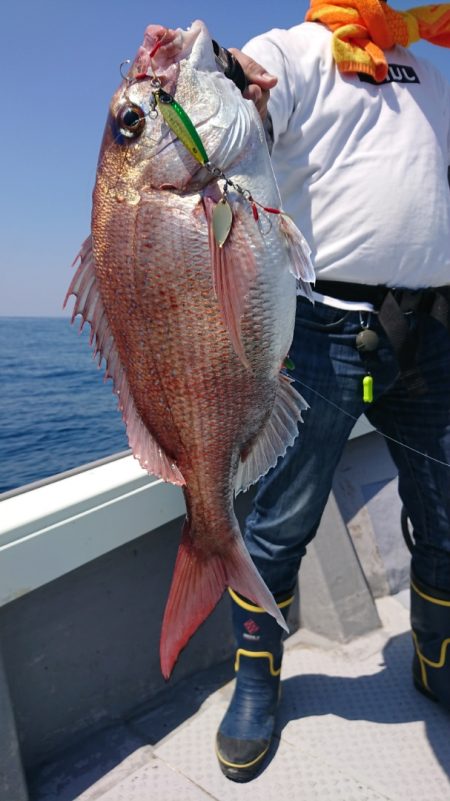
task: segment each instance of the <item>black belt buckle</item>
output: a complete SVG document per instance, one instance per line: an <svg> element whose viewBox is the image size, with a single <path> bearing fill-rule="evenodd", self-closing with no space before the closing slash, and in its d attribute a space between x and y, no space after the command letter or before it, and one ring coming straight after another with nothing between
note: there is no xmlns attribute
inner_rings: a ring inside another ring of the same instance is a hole
<svg viewBox="0 0 450 801"><path fill-rule="evenodd" d="M406 289L396 289L391 290L394 297L402 313L411 313L419 310L423 303L426 294L426 290L420 289L416 290Z"/></svg>

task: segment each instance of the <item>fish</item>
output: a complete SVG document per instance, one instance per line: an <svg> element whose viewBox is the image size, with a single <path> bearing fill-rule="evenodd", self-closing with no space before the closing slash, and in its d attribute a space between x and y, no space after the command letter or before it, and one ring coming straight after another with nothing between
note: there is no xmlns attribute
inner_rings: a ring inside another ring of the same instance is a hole
<svg viewBox="0 0 450 801"><path fill-rule="evenodd" d="M111 100L97 166L92 205L91 230L74 263L77 268L65 299L75 295L72 318L89 324L94 355L112 382L133 454L145 471L183 488L186 514L161 630L160 661L163 676L168 679L183 648L229 587L264 609L286 628L283 616L248 554L234 510L234 495L252 485L273 466L295 440L306 405L284 366L292 339L298 282L308 289L315 278L306 241L283 210L260 118L252 101L247 100L219 68L206 24L197 19L187 30L150 24L136 53Z"/></svg>

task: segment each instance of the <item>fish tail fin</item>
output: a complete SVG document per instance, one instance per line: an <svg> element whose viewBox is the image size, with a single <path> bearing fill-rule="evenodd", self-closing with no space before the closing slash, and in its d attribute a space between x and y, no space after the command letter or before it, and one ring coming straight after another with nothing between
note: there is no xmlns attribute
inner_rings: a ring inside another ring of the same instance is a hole
<svg viewBox="0 0 450 801"><path fill-rule="evenodd" d="M249 555L239 531L237 538L234 534L225 552L206 554L193 547L190 523L186 520L184 525L182 539L179 547L171 587L163 619L160 647L161 670L165 679L169 678L180 652L197 629L213 610L228 586L264 609L275 618L282 628L288 630L284 619L272 595L259 574Z"/></svg>

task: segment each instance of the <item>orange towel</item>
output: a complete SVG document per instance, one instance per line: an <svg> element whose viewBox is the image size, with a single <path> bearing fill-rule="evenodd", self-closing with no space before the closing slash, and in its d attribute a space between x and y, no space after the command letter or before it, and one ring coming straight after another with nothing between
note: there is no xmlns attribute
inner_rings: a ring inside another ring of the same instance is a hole
<svg viewBox="0 0 450 801"><path fill-rule="evenodd" d="M396 11L382 0L332 0L328 3L324 0L311 0L311 5L306 15L306 20L320 22L333 31L332 44L333 56L341 72L361 72L369 74L377 81L382 81L386 78L388 66L383 52L397 44L407 47L422 38L444 47L450 47L450 3L413 8L403 12Z"/></svg>

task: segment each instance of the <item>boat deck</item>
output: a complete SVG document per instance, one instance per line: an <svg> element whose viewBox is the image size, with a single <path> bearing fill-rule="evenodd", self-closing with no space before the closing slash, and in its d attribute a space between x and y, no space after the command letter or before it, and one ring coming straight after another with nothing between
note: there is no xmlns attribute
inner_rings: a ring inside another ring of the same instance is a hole
<svg viewBox="0 0 450 801"><path fill-rule="evenodd" d="M33 776L30 787L32 801L222 801L245 799L272 801L406 801L447 801L450 797L450 715L414 690L410 677L412 650L406 592L376 602L383 628L343 646L301 630L287 640L283 667L282 698L273 748L266 769L252 782L241 785L228 781L219 771L214 751L215 733L233 690L229 665L205 672L167 693L161 704L90 738Z"/></svg>

